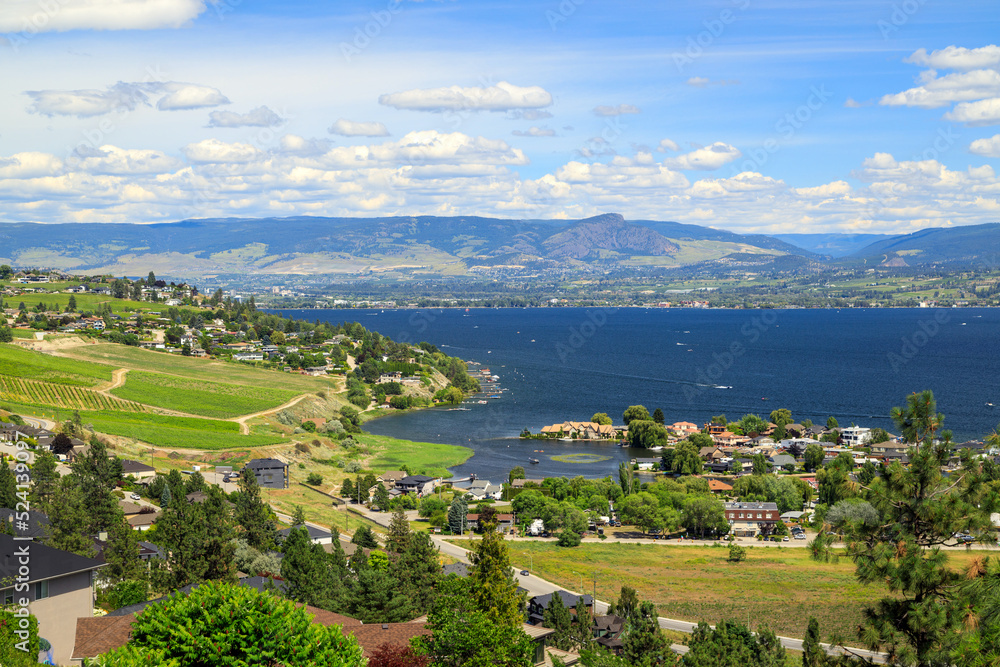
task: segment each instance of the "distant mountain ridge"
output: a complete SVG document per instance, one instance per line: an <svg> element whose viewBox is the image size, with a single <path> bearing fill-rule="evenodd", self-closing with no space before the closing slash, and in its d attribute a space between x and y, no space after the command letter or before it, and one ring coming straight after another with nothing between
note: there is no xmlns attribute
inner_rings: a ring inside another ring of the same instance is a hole
<svg viewBox="0 0 1000 667"><path fill-rule="evenodd" d="M311 217L190 219L173 223L137 224L72 223L68 224L0 223L0 262L19 267L55 268L74 272L140 276L151 270L163 275L193 278L223 274L347 274L410 273L428 276L471 276L494 271L518 272L528 277L542 271L604 271L693 266L711 272L714 267L751 267L756 271L794 271L799 267L822 268L823 264L907 266L922 264L1000 263L1000 223L963 227L931 229L900 236L849 234L743 235L729 231L668 221L627 220L619 214L609 213L581 220L517 220L471 216L409 216L374 218Z"/></svg>

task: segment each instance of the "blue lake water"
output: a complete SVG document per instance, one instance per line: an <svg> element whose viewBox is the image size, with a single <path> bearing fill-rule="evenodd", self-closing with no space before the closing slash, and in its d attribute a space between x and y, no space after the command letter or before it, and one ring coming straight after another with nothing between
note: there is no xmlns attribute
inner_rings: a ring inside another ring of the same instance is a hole
<svg viewBox="0 0 1000 667"><path fill-rule="evenodd" d="M957 440L986 437L1000 421L1000 309L900 309L788 310L608 309L548 308L542 309L334 310L283 311L286 315L333 322L356 321L397 341L431 342L448 354L487 365L507 391L484 405L466 405L469 411L427 410L386 417L366 424L367 431L406 439L467 445L477 454L452 472L463 478L472 472L497 482L515 465L524 465L530 475L602 476L616 473L617 463L643 453L606 444L523 441L516 437L525 426L536 433L543 425L570 420L588 420L594 412L607 412L619 425L624 408L634 404L663 409L667 423L684 420L702 424L718 413L735 420L750 412L766 418L774 408L790 408L795 419L824 423L831 414L841 423L895 430L887 414L911 392L931 388ZM550 456L578 452L597 453L610 458L602 463L576 464L553 461ZM540 459L539 465L528 465L528 457Z"/></svg>

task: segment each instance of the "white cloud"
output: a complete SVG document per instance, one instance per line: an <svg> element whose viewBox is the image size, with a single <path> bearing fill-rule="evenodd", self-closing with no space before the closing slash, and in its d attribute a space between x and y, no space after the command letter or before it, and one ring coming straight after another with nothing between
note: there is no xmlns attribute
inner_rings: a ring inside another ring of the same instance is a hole
<svg viewBox="0 0 1000 667"><path fill-rule="evenodd" d="M989 138L981 138L973 141L969 147L969 152L979 155L989 157L1000 158L1000 133Z"/></svg>
<svg viewBox="0 0 1000 667"><path fill-rule="evenodd" d="M945 114L944 119L965 123L970 126L984 126L1000 124L1000 97L972 102L967 102L956 105L953 110Z"/></svg>
<svg viewBox="0 0 1000 667"><path fill-rule="evenodd" d="M592 110L594 114L601 117L613 117L628 114L638 114L642 112L638 107L628 104L620 104L615 106L599 105Z"/></svg>
<svg viewBox="0 0 1000 667"><path fill-rule="evenodd" d="M69 160L72 167L93 174L113 174L122 175L167 173L181 168L184 164L179 160L169 156L160 151L150 150L131 150L123 149L110 145L101 146L99 150L91 151L87 155L75 156Z"/></svg>
<svg viewBox="0 0 1000 667"><path fill-rule="evenodd" d="M682 170L714 170L741 157L742 153L731 145L720 142L716 142L711 145L674 158L665 159L664 163L672 168Z"/></svg>
<svg viewBox="0 0 1000 667"><path fill-rule="evenodd" d="M25 152L12 155L10 158L0 159L0 179L24 179L58 175L63 169L63 162L51 154L37 152Z"/></svg>
<svg viewBox="0 0 1000 667"><path fill-rule="evenodd" d="M389 136L389 132L383 123L374 121L364 122L357 122L344 119L338 119L328 130L329 133L342 136L349 136L380 137Z"/></svg>
<svg viewBox="0 0 1000 667"><path fill-rule="evenodd" d="M919 49L903 61L906 62L929 67L943 69L965 70L995 66L1000 64L1000 47L993 45L971 49L952 45L940 50L933 51L929 55L924 48Z"/></svg>
<svg viewBox="0 0 1000 667"><path fill-rule="evenodd" d="M550 93L538 86L522 87L505 82L500 82L495 85L487 87L464 87L455 86L431 89L416 89L379 96L379 104L399 109L436 112L463 110L506 111L517 109L543 108L551 105L553 100Z"/></svg>
<svg viewBox="0 0 1000 667"><path fill-rule="evenodd" d="M84 89L64 91L53 90L28 91L24 92L32 99L32 104L28 109L28 113L36 113L48 116L63 115L72 115L83 118L107 114L113 112L123 113L134 110L140 105L147 104L149 99L141 84L119 82L105 90Z"/></svg>
<svg viewBox="0 0 1000 667"><path fill-rule="evenodd" d="M208 139L195 143L189 144L182 149L189 161L196 163L249 163L261 157L261 152L251 145L243 143L228 143L215 139Z"/></svg>
<svg viewBox="0 0 1000 667"><path fill-rule="evenodd" d="M170 82L151 84L151 88L159 92L168 93L158 101L157 106L158 110L187 110L217 106L230 103L229 99L224 96L218 89L208 86L186 83Z"/></svg>
<svg viewBox="0 0 1000 667"><path fill-rule="evenodd" d="M48 3L43 3L36 0L4 0L0 5L0 33L28 33L85 29L94 30L144 30L183 27L206 10L206 0L54 0Z"/></svg>
<svg viewBox="0 0 1000 667"><path fill-rule="evenodd" d="M514 130L512 134L519 137L552 137L556 136L555 130L545 127L537 127L533 126L526 131Z"/></svg>
<svg viewBox="0 0 1000 667"><path fill-rule="evenodd" d="M279 151L284 154L303 156L315 156L324 154L329 150L331 141L323 139L306 139L300 136L292 134L287 134L282 136L279 142Z"/></svg>
<svg viewBox="0 0 1000 667"><path fill-rule="evenodd" d="M922 85L902 92L883 96L880 101L880 105L895 106L902 105L929 108L941 107L955 102L978 100L988 97L1000 95L1000 72L988 69L979 69L971 71L951 74L938 78L935 72L931 71L924 73Z"/></svg>
<svg viewBox="0 0 1000 667"><path fill-rule="evenodd" d="M275 112L266 106L260 106L245 114L241 114L229 111L211 111L208 127L224 127L228 128L251 127L273 127L281 125L286 121Z"/></svg>
<svg viewBox="0 0 1000 667"><path fill-rule="evenodd" d="M176 110L193 109L228 104L229 100L217 89L202 85L176 82L129 83L120 81L104 90L89 89L25 91L32 100L27 112L50 116L76 116L82 118L116 113L123 114L150 103L151 97L160 96L157 105L158 110Z"/></svg>
<svg viewBox="0 0 1000 667"><path fill-rule="evenodd" d="M819 186L802 188L794 188L794 193L803 197L812 198L827 199L833 197L839 197L847 195L851 193L851 186L845 181L840 180Z"/></svg>
<svg viewBox="0 0 1000 667"><path fill-rule="evenodd" d="M669 139L662 139L659 143L657 150L659 152L676 152L680 150L680 149L677 143Z"/></svg>
<svg viewBox="0 0 1000 667"><path fill-rule="evenodd" d="M870 101L859 102L850 97L849 96L843 105L847 108L860 108L869 106L873 103Z"/></svg>

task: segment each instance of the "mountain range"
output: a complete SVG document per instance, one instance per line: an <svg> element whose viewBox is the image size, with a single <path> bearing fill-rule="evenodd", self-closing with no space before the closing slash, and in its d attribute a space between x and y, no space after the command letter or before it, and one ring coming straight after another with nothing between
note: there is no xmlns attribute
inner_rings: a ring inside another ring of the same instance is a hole
<svg viewBox="0 0 1000 667"><path fill-rule="evenodd" d="M757 266L885 265L895 266L997 264L1000 250L1000 223L964 227L927 229L909 235L825 234L747 235L695 225L653 220L628 221L614 213L580 220L515 220L467 216L444 217L330 218L325 217L192 219L173 223L139 224L74 223L70 224L0 223L0 262L19 267L56 268L74 272L140 276L151 270L158 274L194 278L225 274L421 274L427 276L471 276L498 270L528 274L548 270L639 270L649 267L678 267L699 264L747 262Z"/></svg>

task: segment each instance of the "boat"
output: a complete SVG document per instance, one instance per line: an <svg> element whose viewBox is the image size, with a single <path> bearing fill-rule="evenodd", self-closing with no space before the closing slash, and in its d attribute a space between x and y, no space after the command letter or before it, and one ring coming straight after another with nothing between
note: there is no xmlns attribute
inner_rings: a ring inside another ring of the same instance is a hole
<svg viewBox="0 0 1000 667"><path fill-rule="evenodd" d="M480 400L476 402L479 404L486 404L489 402L485 400Z"/></svg>
<svg viewBox="0 0 1000 667"><path fill-rule="evenodd" d="M540 463L539 459L533 458L529 458L528 461L532 464L538 464Z"/></svg>
<svg viewBox="0 0 1000 667"><path fill-rule="evenodd" d="M563 437L565 438L559 438L560 441L567 442L572 442L574 441L573 438L567 437Z"/></svg>

